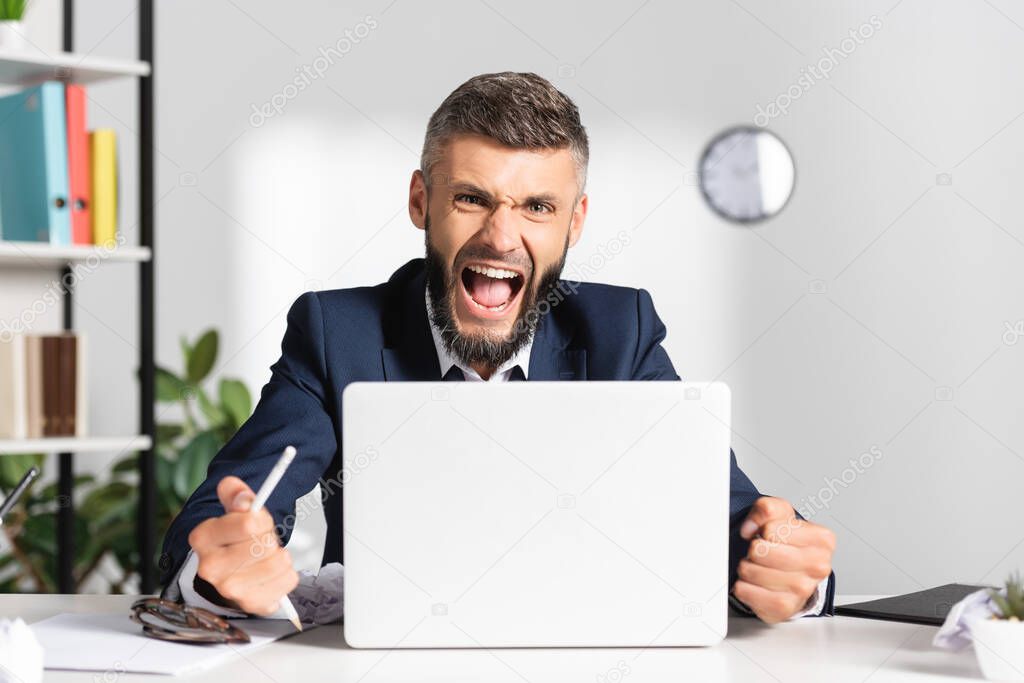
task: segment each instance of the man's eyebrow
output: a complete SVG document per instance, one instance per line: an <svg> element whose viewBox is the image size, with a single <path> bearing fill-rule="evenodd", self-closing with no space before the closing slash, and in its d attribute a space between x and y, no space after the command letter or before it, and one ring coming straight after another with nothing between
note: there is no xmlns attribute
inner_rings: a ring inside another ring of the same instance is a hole
<svg viewBox="0 0 1024 683"><path fill-rule="evenodd" d="M472 183L464 181L454 181L448 185L450 193L471 193L488 199L492 198L491 194L487 191Z"/></svg>
<svg viewBox="0 0 1024 683"><path fill-rule="evenodd" d="M542 193L528 196L522 204L541 203L547 203L558 206L559 202L559 198L556 194L550 193Z"/></svg>

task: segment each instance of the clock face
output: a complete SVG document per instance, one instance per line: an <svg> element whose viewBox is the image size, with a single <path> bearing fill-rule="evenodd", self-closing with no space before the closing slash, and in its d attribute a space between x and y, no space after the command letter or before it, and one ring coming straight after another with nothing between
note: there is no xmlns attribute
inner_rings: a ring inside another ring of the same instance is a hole
<svg viewBox="0 0 1024 683"><path fill-rule="evenodd" d="M735 222L748 223L762 221L779 213L789 200L794 186L795 171L792 156L779 138L769 131L753 127L739 127L725 131L714 138L705 150L700 163L700 182L703 195L711 208L724 218Z"/></svg>

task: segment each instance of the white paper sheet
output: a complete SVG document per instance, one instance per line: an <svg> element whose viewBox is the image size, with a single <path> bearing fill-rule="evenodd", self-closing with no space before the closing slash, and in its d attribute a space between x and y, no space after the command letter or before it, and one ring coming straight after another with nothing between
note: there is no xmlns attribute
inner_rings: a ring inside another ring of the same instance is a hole
<svg viewBox="0 0 1024 683"><path fill-rule="evenodd" d="M43 650L28 625L21 619L0 618L0 683L37 683L43 679Z"/></svg>
<svg viewBox="0 0 1024 683"><path fill-rule="evenodd" d="M163 641L142 635L141 626L130 620L127 614L87 614L65 613L32 624L32 630L43 647L45 669L55 669L120 673L146 673L179 675L207 669L295 632L293 626L286 620L252 619L231 620L252 637L250 644L219 644L197 645Z"/></svg>

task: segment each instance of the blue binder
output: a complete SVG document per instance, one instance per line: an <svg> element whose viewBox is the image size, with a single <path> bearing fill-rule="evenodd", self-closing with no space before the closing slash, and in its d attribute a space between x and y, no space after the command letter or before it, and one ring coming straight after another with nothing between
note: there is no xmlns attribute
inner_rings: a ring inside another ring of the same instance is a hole
<svg viewBox="0 0 1024 683"><path fill-rule="evenodd" d="M48 82L37 86L0 98L0 236L3 240L48 242L55 245L71 245L70 210L68 204L69 185L64 84L57 82Z"/></svg>

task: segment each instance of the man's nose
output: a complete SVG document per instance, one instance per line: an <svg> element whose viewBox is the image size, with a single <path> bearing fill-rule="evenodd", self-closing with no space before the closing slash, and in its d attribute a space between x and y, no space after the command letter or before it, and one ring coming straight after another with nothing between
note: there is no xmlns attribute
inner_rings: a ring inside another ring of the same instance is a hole
<svg viewBox="0 0 1024 683"><path fill-rule="evenodd" d="M491 212L479 234L480 241L485 244L497 253L504 254L515 250L521 246L521 242L513 208L504 203L499 205Z"/></svg>

